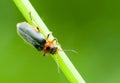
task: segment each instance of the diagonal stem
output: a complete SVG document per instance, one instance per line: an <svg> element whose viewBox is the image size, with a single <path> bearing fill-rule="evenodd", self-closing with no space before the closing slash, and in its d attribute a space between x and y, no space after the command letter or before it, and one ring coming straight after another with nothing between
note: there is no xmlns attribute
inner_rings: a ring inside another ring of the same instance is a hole
<svg viewBox="0 0 120 83"><path fill-rule="evenodd" d="M59 52L55 55L52 55L53 58L56 62L56 57L57 55L58 66L59 64L60 68L63 72L69 81L73 83L85 83L84 79L82 77L76 69L72 63L64 52ZM25 18L28 22L28 23L32 24L32 22L30 18L29 13L30 11L32 14L32 18L35 22L38 27L39 27L42 34L46 37L50 32L47 27L42 20L33 7L29 1L30 0L13 0L16 5ZM52 36L50 36L50 40L54 39L54 37ZM58 46L61 50L62 50L60 46Z"/></svg>

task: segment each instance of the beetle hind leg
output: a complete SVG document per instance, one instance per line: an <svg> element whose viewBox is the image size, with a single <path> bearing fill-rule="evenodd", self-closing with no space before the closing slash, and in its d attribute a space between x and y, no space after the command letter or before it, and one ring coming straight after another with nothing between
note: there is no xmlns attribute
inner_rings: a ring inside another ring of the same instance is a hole
<svg viewBox="0 0 120 83"><path fill-rule="evenodd" d="M32 20L32 24L36 26L37 27L35 27L37 32L40 32L40 29L39 28L36 24L32 17L31 11L30 13L29 11L29 15L31 22Z"/></svg>

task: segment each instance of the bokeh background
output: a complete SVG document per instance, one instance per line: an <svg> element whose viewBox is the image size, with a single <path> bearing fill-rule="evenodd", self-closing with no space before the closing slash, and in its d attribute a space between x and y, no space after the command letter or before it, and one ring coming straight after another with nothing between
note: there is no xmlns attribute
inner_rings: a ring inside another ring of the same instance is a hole
<svg viewBox="0 0 120 83"><path fill-rule="evenodd" d="M118 0L30 0L33 5L45 23L48 27L53 33L53 35L57 38L63 49L72 49L80 52L77 54L69 52L66 52L68 56L87 83L120 83L120 1ZM41 52L39 52L35 49L24 42L18 35L16 31L16 24L25 20L22 15L18 10L12 0L0 0L0 83L69 83L68 81L62 72L58 73L57 66L55 62L51 56L43 57Z"/></svg>

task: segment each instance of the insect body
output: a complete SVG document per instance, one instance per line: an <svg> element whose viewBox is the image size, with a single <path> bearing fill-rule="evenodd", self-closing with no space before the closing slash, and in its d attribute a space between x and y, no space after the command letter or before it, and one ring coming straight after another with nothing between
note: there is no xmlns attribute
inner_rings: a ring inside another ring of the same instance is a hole
<svg viewBox="0 0 120 83"><path fill-rule="evenodd" d="M29 24L25 22L21 22L23 23L18 23L17 26L17 30L18 34L22 37L21 38L33 46L39 51L43 50L42 51L44 52L44 56L47 54L54 54L58 52L58 47L54 46L53 43L55 40L54 38L52 41L48 41L49 35L51 34L48 34L47 38L43 38L45 37L40 33L39 32L40 30L38 28L34 27Z"/></svg>

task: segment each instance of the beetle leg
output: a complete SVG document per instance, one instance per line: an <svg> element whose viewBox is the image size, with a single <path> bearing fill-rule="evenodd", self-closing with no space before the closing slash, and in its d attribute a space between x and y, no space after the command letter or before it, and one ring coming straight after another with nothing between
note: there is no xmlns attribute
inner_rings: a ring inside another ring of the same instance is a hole
<svg viewBox="0 0 120 83"><path fill-rule="evenodd" d="M47 41L50 35L49 33L46 38Z"/></svg>
<svg viewBox="0 0 120 83"><path fill-rule="evenodd" d="M45 56L45 53L42 55Z"/></svg>
<svg viewBox="0 0 120 83"><path fill-rule="evenodd" d="M54 38L51 42L51 43L55 43L53 42L58 40Z"/></svg>
<svg viewBox="0 0 120 83"><path fill-rule="evenodd" d="M37 27L37 32L40 32L40 30L37 26L36 29Z"/></svg>
<svg viewBox="0 0 120 83"><path fill-rule="evenodd" d="M57 39L55 38L50 42L52 43L56 42L57 43L55 44L60 46L60 44L59 44Z"/></svg>
<svg viewBox="0 0 120 83"><path fill-rule="evenodd" d="M61 45L59 44L57 38L56 41L56 45L60 45L59 46Z"/></svg>
<svg viewBox="0 0 120 83"><path fill-rule="evenodd" d="M49 36L53 33L51 32L47 35L46 40L48 40Z"/></svg>
<svg viewBox="0 0 120 83"><path fill-rule="evenodd" d="M30 20L34 20L32 18L31 12L29 12Z"/></svg>
<svg viewBox="0 0 120 83"><path fill-rule="evenodd" d="M32 16L31 12L29 12L30 19L32 22L32 24L36 26L36 24L33 19ZM40 29L37 27L39 26L35 27L38 33L39 31L40 33Z"/></svg>

